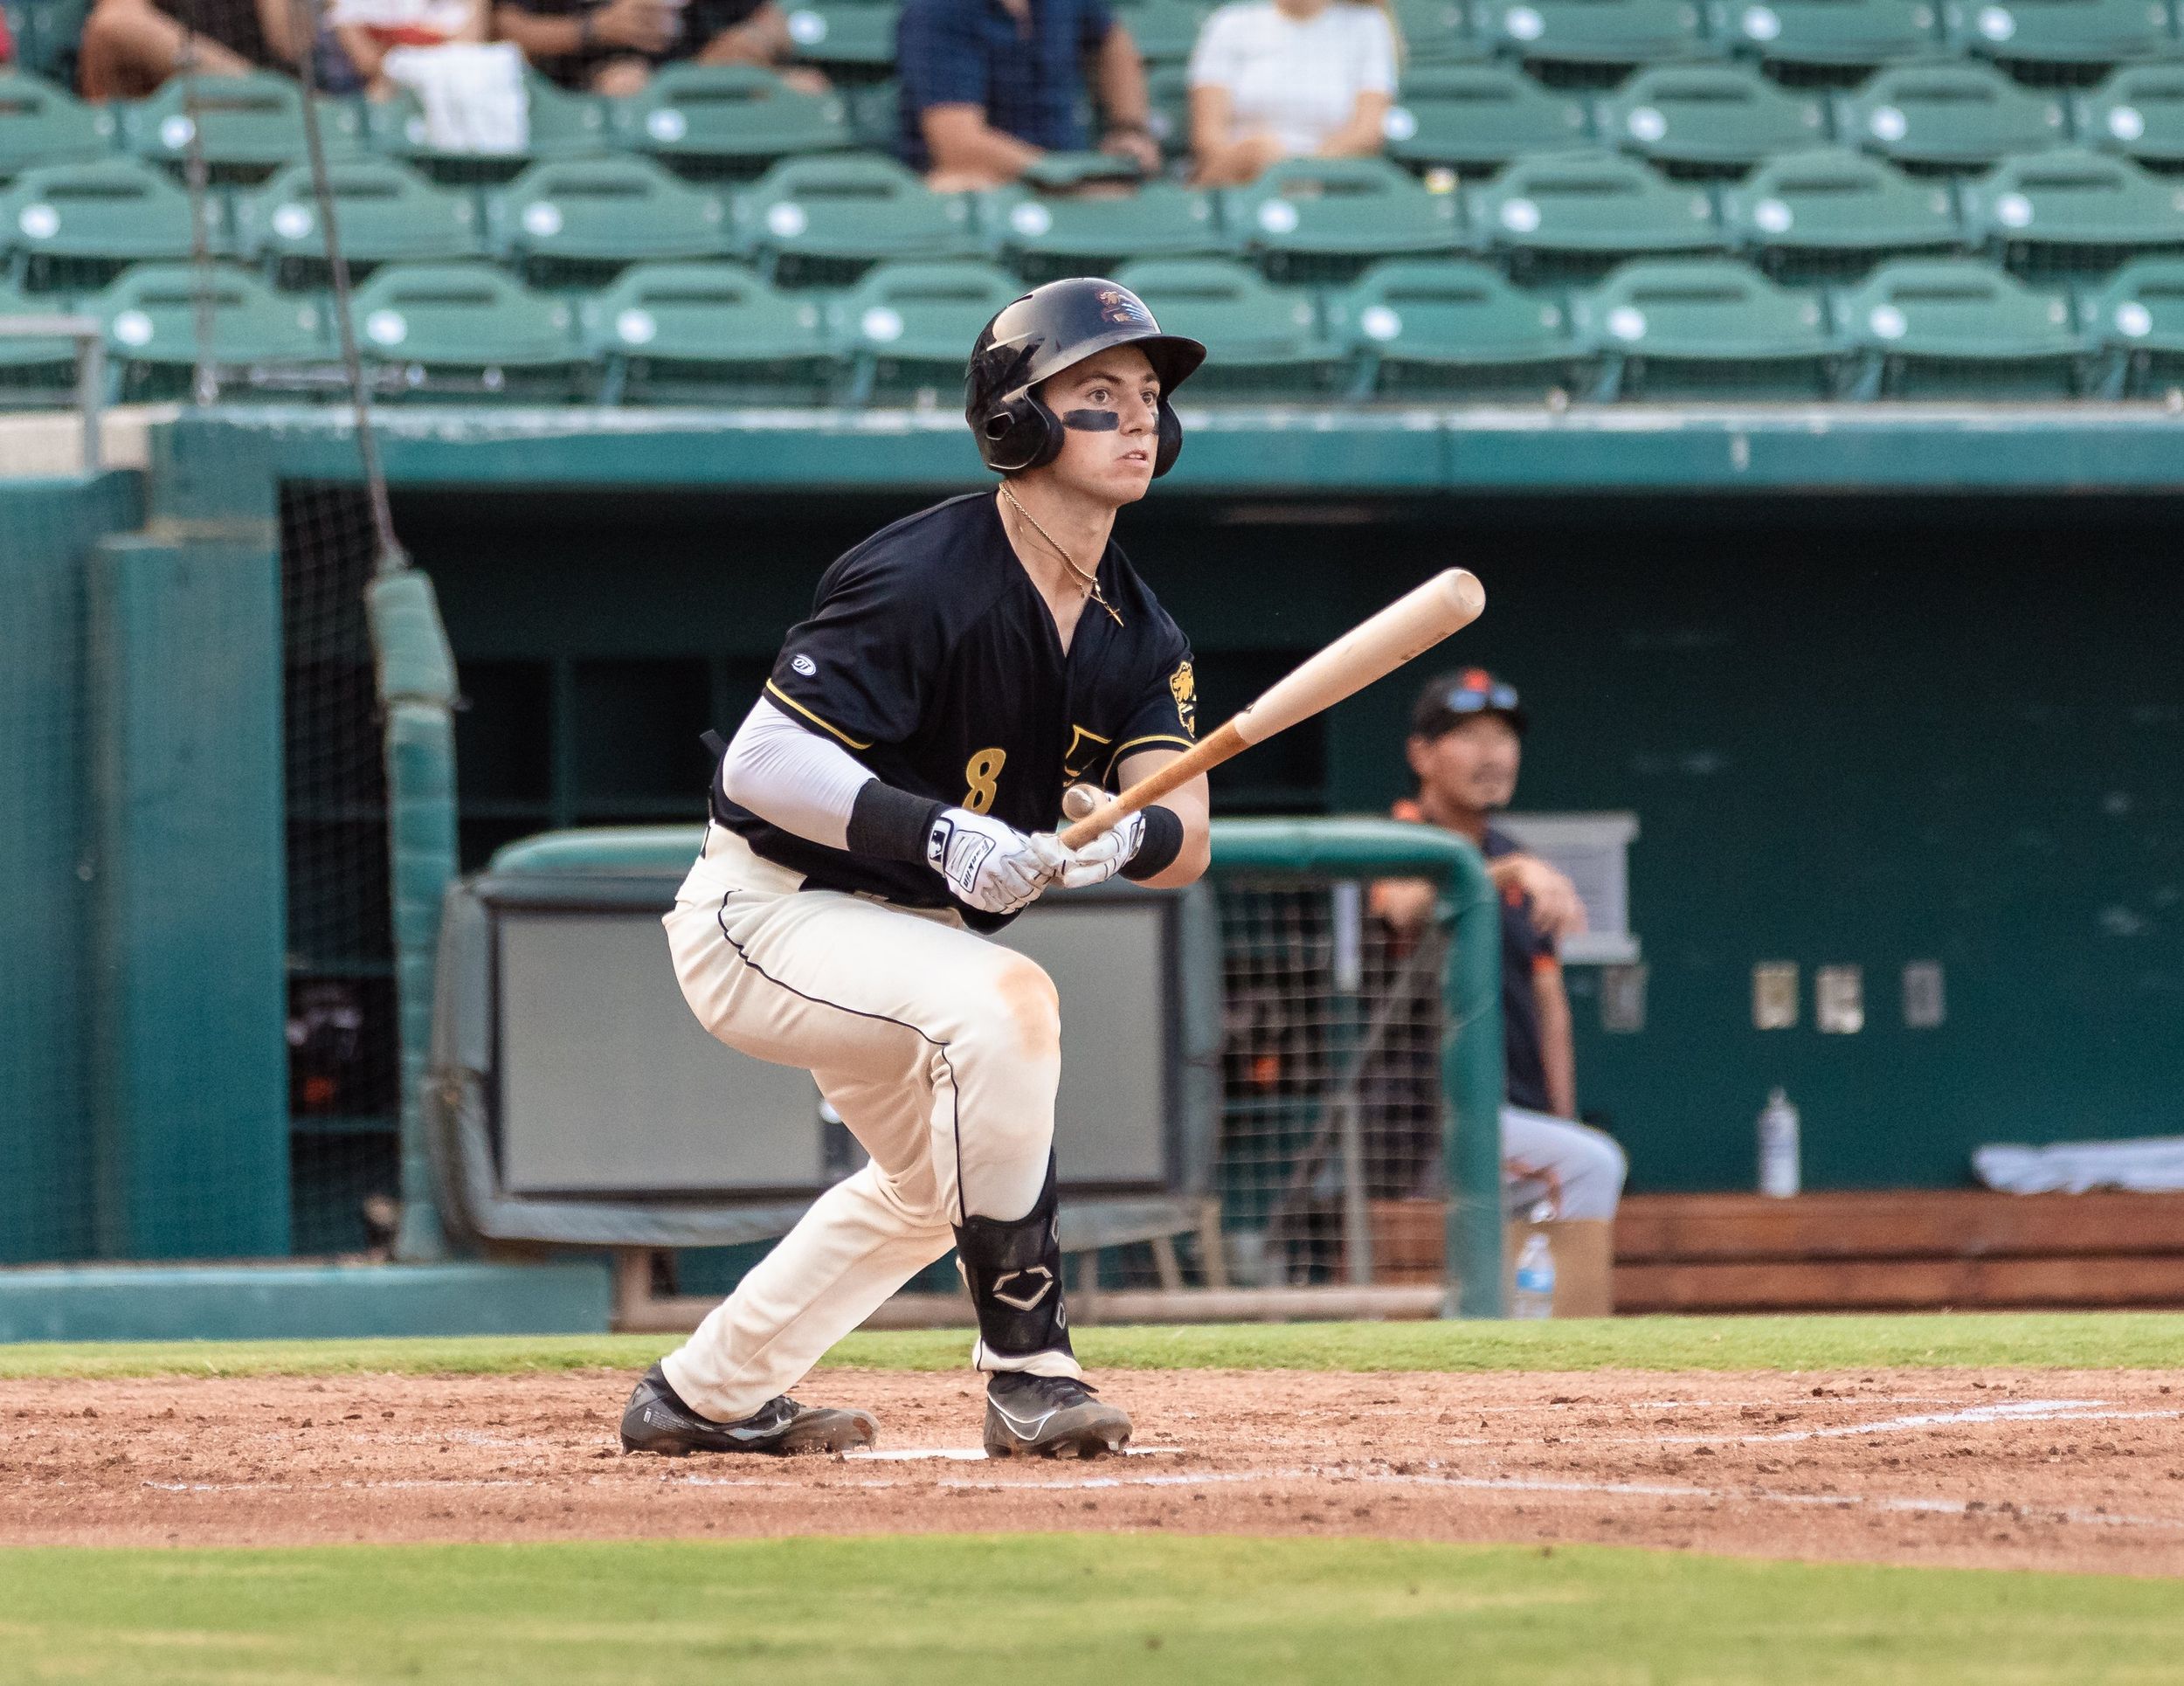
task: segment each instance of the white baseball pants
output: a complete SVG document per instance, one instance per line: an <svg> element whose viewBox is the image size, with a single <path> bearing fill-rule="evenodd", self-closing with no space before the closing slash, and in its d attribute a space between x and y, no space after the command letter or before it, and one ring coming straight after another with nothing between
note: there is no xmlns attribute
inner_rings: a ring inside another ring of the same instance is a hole
<svg viewBox="0 0 2184 1686"><path fill-rule="evenodd" d="M799 888L802 876L760 858L736 834L715 824L665 922L684 997L704 1027L729 1047L768 1061L807 1068L871 1159L826 1194L662 1365L673 1388L695 1410L721 1421L737 1420L795 1385L823 1353L953 1244L953 1225L969 1214L1008 1220L1027 1215L1040 1194L1048 1163L1060 1071L1060 1012L1054 984L1036 964L970 932L952 912L913 910L854 895ZM978 1367L1081 1374L1073 1359L1054 1351L1012 1361L979 1344L972 1354Z"/></svg>

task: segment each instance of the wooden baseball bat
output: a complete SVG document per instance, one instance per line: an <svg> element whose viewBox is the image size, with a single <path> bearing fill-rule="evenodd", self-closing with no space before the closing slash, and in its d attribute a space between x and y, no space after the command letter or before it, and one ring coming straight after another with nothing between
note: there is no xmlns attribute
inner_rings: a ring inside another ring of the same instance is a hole
<svg viewBox="0 0 2184 1686"><path fill-rule="evenodd" d="M1455 568L1441 573L1391 604L1310 657L1195 746L1061 832L1060 840L1067 847L1082 847L1128 816L1238 753L1332 706L1412 660L1476 619L1484 608L1484 588L1469 571Z"/></svg>

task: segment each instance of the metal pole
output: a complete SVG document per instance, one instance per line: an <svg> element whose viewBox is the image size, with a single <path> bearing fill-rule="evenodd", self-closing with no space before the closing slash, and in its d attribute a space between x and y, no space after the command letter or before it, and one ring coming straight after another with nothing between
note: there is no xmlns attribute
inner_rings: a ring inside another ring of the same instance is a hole
<svg viewBox="0 0 2184 1686"><path fill-rule="evenodd" d="M83 471L87 474L98 473L102 466L102 431L105 374L103 333L94 323L91 331L79 336L78 403L82 415L83 438Z"/></svg>
<svg viewBox="0 0 2184 1686"><path fill-rule="evenodd" d="M1365 1286L1373 1281L1373 1261L1360 1108L1358 1095L1362 1055L1358 1032L1358 998L1363 985L1363 885L1351 879L1333 884L1330 894L1332 999L1330 1003L1330 1077L1336 1085L1329 1103L1334 1108L1342 1162L1344 1247L1350 1282Z"/></svg>
<svg viewBox="0 0 2184 1686"><path fill-rule="evenodd" d="M1443 987L1443 1147L1448 1195L1446 1220L1446 1266L1451 1280L1444 1296L1443 1316L1491 1318L1505 1316L1503 1254L1501 1109L1506 1077L1502 1043L1500 905L1490 881L1481 868L1469 876L1451 871L1444 878L1444 892L1455 905L1442 907L1442 918L1454 917Z"/></svg>

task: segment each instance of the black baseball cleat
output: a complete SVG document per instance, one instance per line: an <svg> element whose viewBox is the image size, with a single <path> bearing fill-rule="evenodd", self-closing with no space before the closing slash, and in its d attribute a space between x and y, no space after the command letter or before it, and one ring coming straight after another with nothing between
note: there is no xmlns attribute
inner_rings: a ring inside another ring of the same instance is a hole
<svg viewBox="0 0 2184 1686"><path fill-rule="evenodd" d="M717 1422L694 1413L675 1392L657 1364L637 1383L620 1421L620 1441L625 1453L646 1452L677 1458L695 1452L756 1453L780 1455L806 1453L836 1453L875 1444L877 1430L874 1418L854 1409L804 1406L786 1396L777 1396L752 1415L736 1422Z"/></svg>
<svg viewBox="0 0 2184 1686"><path fill-rule="evenodd" d="M984 1446L990 1458L1020 1455L1091 1458L1121 1451L1132 1434L1132 1420L1120 1407L1097 1400L1095 1388L1077 1379L1006 1372L995 1374L989 1384Z"/></svg>

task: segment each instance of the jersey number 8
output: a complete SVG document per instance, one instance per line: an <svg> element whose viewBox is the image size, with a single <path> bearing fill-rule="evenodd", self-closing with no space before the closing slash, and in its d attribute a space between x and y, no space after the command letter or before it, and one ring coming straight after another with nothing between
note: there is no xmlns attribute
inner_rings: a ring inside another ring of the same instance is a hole
<svg viewBox="0 0 2184 1686"><path fill-rule="evenodd" d="M997 783L1006 759L1006 750L996 747L982 750L973 755L966 764L965 776L968 788L961 805L971 812L983 814L991 812L997 795Z"/></svg>

